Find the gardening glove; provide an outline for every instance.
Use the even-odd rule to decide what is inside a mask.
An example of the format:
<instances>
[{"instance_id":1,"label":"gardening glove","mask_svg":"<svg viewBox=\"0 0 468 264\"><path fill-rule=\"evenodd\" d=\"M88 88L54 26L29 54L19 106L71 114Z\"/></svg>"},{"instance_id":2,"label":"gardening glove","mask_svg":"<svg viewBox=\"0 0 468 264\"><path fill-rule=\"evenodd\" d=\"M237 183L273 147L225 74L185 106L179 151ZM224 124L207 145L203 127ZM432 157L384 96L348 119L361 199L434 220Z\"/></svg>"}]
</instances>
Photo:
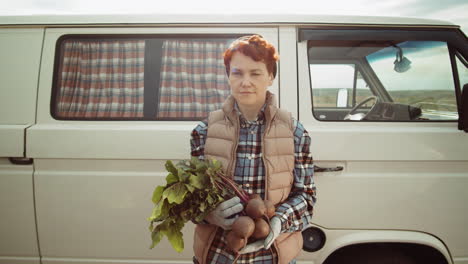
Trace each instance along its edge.
<instances>
[{"instance_id":1,"label":"gardening glove","mask_svg":"<svg viewBox=\"0 0 468 264\"><path fill-rule=\"evenodd\" d=\"M209 213L205 219L207 221L211 224L218 226L226 230L230 230L232 225L236 221L236 217L232 218L228 218L242 211L244 206L240 202L240 198L236 196L230 199L219 204L214 210Z\"/></svg>"},{"instance_id":2,"label":"gardening glove","mask_svg":"<svg viewBox=\"0 0 468 264\"><path fill-rule=\"evenodd\" d=\"M241 254L245 254L248 253L255 252L263 248L264 248L264 240L261 240L248 244L238 252Z\"/></svg>"},{"instance_id":3,"label":"gardening glove","mask_svg":"<svg viewBox=\"0 0 468 264\"><path fill-rule=\"evenodd\" d=\"M256 241L247 245L239 251L240 254L244 254L254 252L259 250L263 248L268 249L270 248L274 241L279 235L281 231L281 221L279 217L276 216L270 219L270 232L267 237L263 240Z\"/></svg>"},{"instance_id":4,"label":"gardening glove","mask_svg":"<svg viewBox=\"0 0 468 264\"><path fill-rule=\"evenodd\" d=\"M279 217L275 216L274 217L270 219L270 225L271 229L269 234L268 235L265 239L264 243L264 247L265 249L269 249L270 247L276 239L280 234L282 225L281 226L281 221Z\"/></svg>"}]
</instances>

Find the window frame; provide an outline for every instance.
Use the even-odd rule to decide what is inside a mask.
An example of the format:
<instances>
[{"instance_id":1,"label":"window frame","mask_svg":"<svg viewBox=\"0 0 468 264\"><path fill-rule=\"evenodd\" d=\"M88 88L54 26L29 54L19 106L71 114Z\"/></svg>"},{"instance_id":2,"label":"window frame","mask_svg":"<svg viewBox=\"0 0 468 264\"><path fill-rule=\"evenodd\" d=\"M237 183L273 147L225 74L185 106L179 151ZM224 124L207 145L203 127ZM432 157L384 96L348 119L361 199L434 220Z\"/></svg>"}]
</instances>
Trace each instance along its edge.
<instances>
[{"instance_id":1,"label":"window frame","mask_svg":"<svg viewBox=\"0 0 468 264\"><path fill-rule=\"evenodd\" d=\"M338 41L353 40L370 40L417 41L441 41L446 43L449 51L449 58L451 63L452 77L454 81L456 99L459 118L461 111L461 89L455 57L457 55L463 58L468 58L468 46L465 44L468 39L461 31L456 28L428 28L422 27L406 28L392 26L379 28L380 27L369 27L343 26L338 29L334 27L308 28L305 27L298 29L298 42L313 40L334 40ZM313 101L312 103L312 114L316 121L323 122L383 122L387 123L398 122L421 123L432 122L439 123L444 122L453 123L458 120L422 120L417 122L410 120L397 120L393 121L381 120L325 120L316 118L313 112ZM309 77L309 90L312 86L309 66L307 64ZM373 71L365 74L371 74L370 77L378 79ZM307 49L307 60L310 64L310 54ZM385 91L386 95L391 102L392 101L386 90Z\"/></svg>"},{"instance_id":2,"label":"window frame","mask_svg":"<svg viewBox=\"0 0 468 264\"><path fill-rule=\"evenodd\" d=\"M181 33L174 34L160 33L145 33L139 34L127 33L117 34L113 33L107 34L104 33L76 34L71 33L60 36L55 43L53 73L52 79L51 96L49 109L51 117L55 120L64 121L200 121L207 117L191 118L184 118L180 117L176 118L168 117L160 118L144 117L118 117L116 118L100 117L87 118L83 117L62 117L57 114L57 102L59 90L58 83L58 78L63 51L61 48L64 41L71 40L142 40L155 39L166 40L170 39L179 40L190 40L223 39L236 39L242 36L254 34L257 33L222 33L204 34L206 33L193 34L189 33L185 34Z\"/></svg>"}]
</instances>

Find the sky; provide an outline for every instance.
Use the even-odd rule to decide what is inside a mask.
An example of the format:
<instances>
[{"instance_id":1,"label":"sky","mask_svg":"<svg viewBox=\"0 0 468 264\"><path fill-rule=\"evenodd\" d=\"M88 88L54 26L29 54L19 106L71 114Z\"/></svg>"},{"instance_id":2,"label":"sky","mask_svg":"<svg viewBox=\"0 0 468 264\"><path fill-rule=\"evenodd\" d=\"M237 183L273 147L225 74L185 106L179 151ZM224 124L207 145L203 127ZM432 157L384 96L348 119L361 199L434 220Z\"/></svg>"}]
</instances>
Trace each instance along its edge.
<instances>
[{"instance_id":1,"label":"sky","mask_svg":"<svg viewBox=\"0 0 468 264\"><path fill-rule=\"evenodd\" d=\"M389 92L404 90L405 91L421 89L426 91L429 90L453 90L454 84L450 63L448 48L446 44L439 43L438 45L426 45L415 48L405 48L404 56L408 58L411 62L411 68L404 74L394 71L395 49L391 47L384 49L387 53L392 53L391 57L379 55L379 53L372 54L373 58L368 58L371 66L382 83ZM354 65L351 64L347 65L340 64L332 65L317 64L312 66L310 70L312 77L312 87L329 88L348 88L353 87L354 73ZM365 88L365 83L363 83L357 88Z\"/></svg>"},{"instance_id":2,"label":"sky","mask_svg":"<svg viewBox=\"0 0 468 264\"><path fill-rule=\"evenodd\" d=\"M132 13L212 13L221 14L244 13L293 13L308 14L357 15L388 16L426 18L444 20L460 25L465 33L468 32L468 0L462 0L341 0L238 0L223 1L219 0L99 0L0 0L1 7L0 15L60 14L78 14L121 13L125 14Z\"/></svg>"}]
</instances>

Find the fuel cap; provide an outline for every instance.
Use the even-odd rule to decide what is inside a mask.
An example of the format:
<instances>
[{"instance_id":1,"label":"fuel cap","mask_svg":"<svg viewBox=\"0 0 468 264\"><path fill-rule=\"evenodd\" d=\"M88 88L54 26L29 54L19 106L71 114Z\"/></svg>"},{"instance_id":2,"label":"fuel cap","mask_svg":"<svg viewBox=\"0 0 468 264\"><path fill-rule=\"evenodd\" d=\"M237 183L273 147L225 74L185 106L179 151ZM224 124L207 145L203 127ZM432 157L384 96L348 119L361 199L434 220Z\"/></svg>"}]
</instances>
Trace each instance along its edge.
<instances>
[{"instance_id":1,"label":"fuel cap","mask_svg":"<svg viewBox=\"0 0 468 264\"><path fill-rule=\"evenodd\" d=\"M303 250L307 251L308 252L314 252L320 250L324 246L326 239L324 232L320 229L315 227L310 227L303 231L302 230L303 242Z\"/></svg>"}]
</instances>

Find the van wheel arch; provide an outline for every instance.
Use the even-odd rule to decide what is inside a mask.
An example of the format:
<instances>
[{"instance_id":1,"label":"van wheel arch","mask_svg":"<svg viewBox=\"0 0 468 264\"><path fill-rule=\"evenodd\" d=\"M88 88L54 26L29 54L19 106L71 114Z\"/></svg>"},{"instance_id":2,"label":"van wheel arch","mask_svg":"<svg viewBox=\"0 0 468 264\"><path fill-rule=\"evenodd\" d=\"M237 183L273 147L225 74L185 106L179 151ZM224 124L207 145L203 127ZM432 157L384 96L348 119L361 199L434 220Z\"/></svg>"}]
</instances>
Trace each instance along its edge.
<instances>
[{"instance_id":1,"label":"van wheel arch","mask_svg":"<svg viewBox=\"0 0 468 264\"><path fill-rule=\"evenodd\" d=\"M436 249L426 245L405 243L365 243L350 245L340 248L332 253L322 264L404 264L448 264L448 263L444 256Z\"/></svg>"}]
</instances>

